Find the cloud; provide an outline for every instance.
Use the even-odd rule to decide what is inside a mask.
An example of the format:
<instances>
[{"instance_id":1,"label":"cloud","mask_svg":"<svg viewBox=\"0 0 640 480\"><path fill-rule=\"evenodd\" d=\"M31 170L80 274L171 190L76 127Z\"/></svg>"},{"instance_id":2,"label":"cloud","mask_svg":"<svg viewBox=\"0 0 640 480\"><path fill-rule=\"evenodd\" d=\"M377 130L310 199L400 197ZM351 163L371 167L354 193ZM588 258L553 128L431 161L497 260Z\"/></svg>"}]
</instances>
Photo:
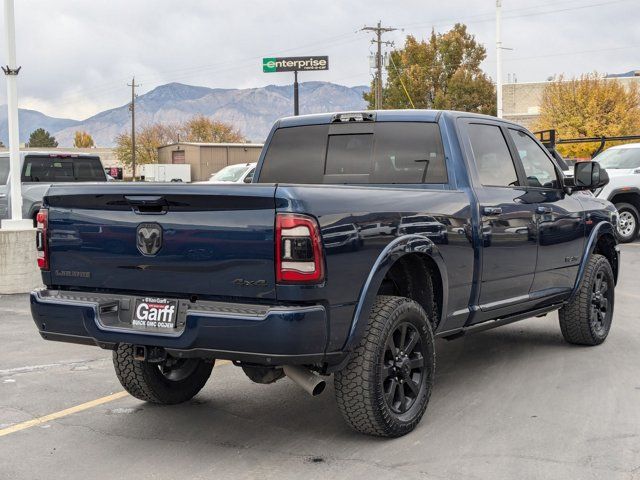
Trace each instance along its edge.
<instances>
[{"instance_id":1,"label":"cloud","mask_svg":"<svg viewBox=\"0 0 640 480\"><path fill-rule=\"evenodd\" d=\"M172 81L215 87L247 87L291 83L291 74L262 74L260 58L274 55L330 55L331 71L300 74L301 80L326 80L349 85L368 84L371 79L368 58L372 48L369 33L355 33L365 24L373 24L380 19L387 25L404 27L404 31L391 32L384 37L401 45L405 35L427 36L434 25L441 32L457 21L464 21L489 51L485 67L490 76L495 76L495 43L494 4L492 0L455 0L447 2L416 0L326 0L322 1L280 0L238 0L231 2L156 0L63 1L19 0L16 4L18 60L23 69L19 77L20 105L52 115L82 119L101 110L125 104L130 99L130 91L126 85L134 74L142 92ZM578 74L589 71L620 72L638 67L632 54L640 41L640 26L628 12L637 3L632 0L560 0L554 1L504 0L503 43L515 49L504 53L504 73L515 73L520 81L540 81L555 73ZM4 63L4 41L2 37L0 62ZM4 102L5 92L0 90L0 101Z\"/></svg>"}]
</instances>

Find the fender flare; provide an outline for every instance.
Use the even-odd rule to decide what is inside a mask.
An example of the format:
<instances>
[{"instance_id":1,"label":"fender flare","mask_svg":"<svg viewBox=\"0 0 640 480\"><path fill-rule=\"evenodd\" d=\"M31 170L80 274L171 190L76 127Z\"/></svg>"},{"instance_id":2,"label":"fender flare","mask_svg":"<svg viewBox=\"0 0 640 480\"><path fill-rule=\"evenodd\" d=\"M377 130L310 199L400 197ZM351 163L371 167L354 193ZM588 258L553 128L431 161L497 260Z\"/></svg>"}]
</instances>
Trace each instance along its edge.
<instances>
[{"instance_id":1,"label":"fender flare","mask_svg":"<svg viewBox=\"0 0 640 480\"><path fill-rule=\"evenodd\" d=\"M602 221L595 226L591 232L583 253L575 283L571 294L567 300L568 303L576 296L579 290L586 271L586 267L590 257L593 253L600 238L605 235L611 235L615 243L616 252L618 251L617 243L617 239L614 226L610 222ZM618 265L612 265L614 272L619 272L619 256L616 254L616 260ZM615 279L617 284L617 274Z\"/></svg>"},{"instance_id":2,"label":"fender flare","mask_svg":"<svg viewBox=\"0 0 640 480\"><path fill-rule=\"evenodd\" d=\"M42 207L43 206L43 202L41 201L39 202L34 202L31 206L29 212L29 217L27 218L33 218L35 214L37 214Z\"/></svg>"},{"instance_id":3,"label":"fender flare","mask_svg":"<svg viewBox=\"0 0 640 480\"><path fill-rule=\"evenodd\" d=\"M640 196L640 188L634 187L627 187L623 188L618 188L611 191L608 195L608 196L607 200L613 203L612 200L616 195L623 194L634 194Z\"/></svg>"},{"instance_id":4,"label":"fender flare","mask_svg":"<svg viewBox=\"0 0 640 480\"><path fill-rule=\"evenodd\" d=\"M448 301L448 277L445 262L436 244L427 237L419 234L413 234L400 237L389 243L377 258L360 292L354 313L350 330L343 350L352 351L358 344L365 330L370 312L379 289L385 276L395 262L406 255L416 253L426 255L432 259L438 267L442 288L442 301L441 310L443 317L446 313Z\"/></svg>"}]
</instances>

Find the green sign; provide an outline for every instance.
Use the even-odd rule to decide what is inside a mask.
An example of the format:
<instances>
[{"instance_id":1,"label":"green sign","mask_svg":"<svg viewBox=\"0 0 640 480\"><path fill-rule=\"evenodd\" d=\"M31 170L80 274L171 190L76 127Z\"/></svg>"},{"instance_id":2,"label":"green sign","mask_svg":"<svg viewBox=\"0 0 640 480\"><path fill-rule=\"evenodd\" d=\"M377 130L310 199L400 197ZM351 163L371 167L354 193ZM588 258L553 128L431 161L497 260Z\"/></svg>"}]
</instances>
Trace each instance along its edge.
<instances>
[{"instance_id":1,"label":"green sign","mask_svg":"<svg viewBox=\"0 0 640 480\"><path fill-rule=\"evenodd\" d=\"M312 56L310 57L275 57L263 58L263 72L266 73L302 71L328 70L329 65L328 56Z\"/></svg>"}]
</instances>

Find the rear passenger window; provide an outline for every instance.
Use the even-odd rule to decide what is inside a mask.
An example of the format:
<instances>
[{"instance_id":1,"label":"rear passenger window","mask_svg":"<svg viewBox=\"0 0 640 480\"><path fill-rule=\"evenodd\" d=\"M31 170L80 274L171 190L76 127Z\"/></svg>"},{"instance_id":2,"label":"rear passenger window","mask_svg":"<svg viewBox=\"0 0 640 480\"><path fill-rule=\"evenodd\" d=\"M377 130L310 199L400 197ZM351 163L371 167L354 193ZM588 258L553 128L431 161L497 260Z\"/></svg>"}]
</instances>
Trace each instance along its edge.
<instances>
[{"instance_id":1,"label":"rear passenger window","mask_svg":"<svg viewBox=\"0 0 640 480\"><path fill-rule=\"evenodd\" d=\"M434 123L408 122L380 122L366 125L370 133L347 133L352 124L330 126L326 125L290 127L276 130L266 154L259 181L263 183L340 184L362 183L375 184L399 184L444 183L448 181L444 154L439 127Z\"/></svg>"},{"instance_id":2,"label":"rear passenger window","mask_svg":"<svg viewBox=\"0 0 640 480\"><path fill-rule=\"evenodd\" d=\"M518 180L516 170L505 139L500 128L496 126L483 124L468 124L469 137L475 161L482 185L489 186L514 186L518 185Z\"/></svg>"}]
</instances>

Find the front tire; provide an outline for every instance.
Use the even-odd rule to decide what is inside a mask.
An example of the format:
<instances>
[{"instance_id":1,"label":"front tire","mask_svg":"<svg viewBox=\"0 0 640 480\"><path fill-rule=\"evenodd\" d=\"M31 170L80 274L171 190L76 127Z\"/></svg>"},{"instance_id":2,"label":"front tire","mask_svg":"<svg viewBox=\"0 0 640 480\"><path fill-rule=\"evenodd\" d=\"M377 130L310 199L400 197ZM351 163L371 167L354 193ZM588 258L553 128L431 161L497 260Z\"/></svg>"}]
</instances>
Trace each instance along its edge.
<instances>
[{"instance_id":1,"label":"front tire","mask_svg":"<svg viewBox=\"0 0 640 480\"><path fill-rule=\"evenodd\" d=\"M347 423L361 433L385 437L399 437L412 431L420 421L427 407L432 389L435 367L435 356L434 339L430 321L424 309L416 302L407 298L391 296L378 296L373 306L363 338L344 369L336 373L334 379L337 403Z\"/></svg>"},{"instance_id":2,"label":"front tire","mask_svg":"<svg viewBox=\"0 0 640 480\"><path fill-rule=\"evenodd\" d=\"M120 344L113 354L113 362L116 374L120 382L127 392L138 399L152 403L167 405L182 403L191 399L203 388L210 376L214 363L197 358L183 359L169 358L160 364L134 360L134 345Z\"/></svg>"},{"instance_id":3,"label":"front tire","mask_svg":"<svg viewBox=\"0 0 640 480\"><path fill-rule=\"evenodd\" d=\"M640 215L637 209L632 205L628 203L618 203L615 205L618 212L618 224L616 229L619 242L622 243L628 243L633 241L637 238L640 225Z\"/></svg>"},{"instance_id":4,"label":"front tire","mask_svg":"<svg viewBox=\"0 0 640 480\"><path fill-rule=\"evenodd\" d=\"M614 304L614 288L615 284L613 272L607 258L601 255L593 254L590 258L579 290L569 304L559 310L560 327L564 338L568 343L593 346L603 343L606 339L611 328Z\"/></svg>"}]
</instances>

